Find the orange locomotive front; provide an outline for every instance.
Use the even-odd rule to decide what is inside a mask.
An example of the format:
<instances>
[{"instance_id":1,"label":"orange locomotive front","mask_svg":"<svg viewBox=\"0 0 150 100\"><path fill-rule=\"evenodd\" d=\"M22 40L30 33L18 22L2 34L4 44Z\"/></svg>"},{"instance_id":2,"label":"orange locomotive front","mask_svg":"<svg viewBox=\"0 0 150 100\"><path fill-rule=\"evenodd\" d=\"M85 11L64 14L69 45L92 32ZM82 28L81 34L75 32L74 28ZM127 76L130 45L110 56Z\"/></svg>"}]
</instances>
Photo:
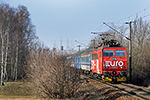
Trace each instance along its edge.
<instances>
[{"instance_id":1,"label":"orange locomotive front","mask_svg":"<svg viewBox=\"0 0 150 100\"><path fill-rule=\"evenodd\" d=\"M113 41L110 41L104 45L102 45L96 49L92 52L91 53L92 57L91 62L91 70L92 72L97 74L101 77L103 81L126 81L127 73L126 74L127 66L127 52L126 48L121 46L115 41L111 40Z\"/></svg>"}]
</instances>

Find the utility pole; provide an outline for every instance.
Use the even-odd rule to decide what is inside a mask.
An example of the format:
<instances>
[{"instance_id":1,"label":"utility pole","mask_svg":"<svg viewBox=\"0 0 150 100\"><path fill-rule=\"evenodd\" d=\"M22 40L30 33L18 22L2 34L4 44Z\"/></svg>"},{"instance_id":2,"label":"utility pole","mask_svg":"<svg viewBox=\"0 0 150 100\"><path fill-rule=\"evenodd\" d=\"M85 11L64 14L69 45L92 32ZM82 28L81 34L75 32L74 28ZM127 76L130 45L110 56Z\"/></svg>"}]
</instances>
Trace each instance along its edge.
<instances>
[{"instance_id":1,"label":"utility pole","mask_svg":"<svg viewBox=\"0 0 150 100\"><path fill-rule=\"evenodd\" d=\"M131 23L133 22L129 21L131 22L126 22L126 24L129 24L129 39L130 37L129 42L129 80L131 83L132 79L132 30Z\"/></svg>"},{"instance_id":2,"label":"utility pole","mask_svg":"<svg viewBox=\"0 0 150 100\"><path fill-rule=\"evenodd\" d=\"M80 49L81 45L76 46L79 47L79 51L80 53Z\"/></svg>"}]
</instances>

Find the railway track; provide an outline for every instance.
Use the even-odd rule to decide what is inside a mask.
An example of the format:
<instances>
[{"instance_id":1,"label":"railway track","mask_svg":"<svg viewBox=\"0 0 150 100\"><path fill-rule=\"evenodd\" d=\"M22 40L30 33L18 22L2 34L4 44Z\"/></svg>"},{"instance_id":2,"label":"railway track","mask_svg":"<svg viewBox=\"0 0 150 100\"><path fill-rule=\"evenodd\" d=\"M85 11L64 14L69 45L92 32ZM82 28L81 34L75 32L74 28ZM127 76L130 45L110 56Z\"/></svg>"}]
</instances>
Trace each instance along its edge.
<instances>
[{"instance_id":1,"label":"railway track","mask_svg":"<svg viewBox=\"0 0 150 100\"><path fill-rule=\"evenodd\" d=\"M124 91L130 94L141 98L146 100L150 100L150 90L142 88L140 88L136 86L134 86L130 84L122 83L118 84L114 84L107 82L101 81L103 80L92 78L94 77L82 75L81 77L82 77L86 78L87 82L89 79L96 81L101 82L108 85L118 89L122 91Z\"/></svg>"}]
</instances>

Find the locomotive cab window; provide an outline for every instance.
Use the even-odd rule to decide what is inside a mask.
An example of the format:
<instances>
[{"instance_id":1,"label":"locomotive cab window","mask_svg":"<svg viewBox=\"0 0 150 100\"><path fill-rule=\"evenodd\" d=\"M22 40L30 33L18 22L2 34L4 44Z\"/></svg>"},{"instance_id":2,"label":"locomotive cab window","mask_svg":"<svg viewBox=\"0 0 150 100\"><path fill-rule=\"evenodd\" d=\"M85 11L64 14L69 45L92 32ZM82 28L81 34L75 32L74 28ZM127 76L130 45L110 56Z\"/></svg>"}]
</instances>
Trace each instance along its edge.
<instances>
[{"instance_id":1,"label":"locomotive cab window","mask_svg":"<svg viewBox=\"0 0 150 100\"><path fill-rule=\"evenodd\" d=\"M94 54L92 54L92 60L94 60L98 59L98 54L96 53Z\"/></svg>"},{"instance_id":2,"label":"locomotive cab window","mask_svg":"<svg viewBox=\"0 0 150 100\"><path fill-rule=\"evenodd\" d=\"M103 56L106 57L113 57L113 50L104 50L103 52Z\"/></svg>"},{"instance_id":3,"label":"locomotive cab window","mask_svg":"<svg viewBox=\"0 0 150 100\"><path fill-rule=\"evenodd\" d=\"M118 57L125 57L125 50L115 50L115 56Z\"/></svg>"}]
</instances>

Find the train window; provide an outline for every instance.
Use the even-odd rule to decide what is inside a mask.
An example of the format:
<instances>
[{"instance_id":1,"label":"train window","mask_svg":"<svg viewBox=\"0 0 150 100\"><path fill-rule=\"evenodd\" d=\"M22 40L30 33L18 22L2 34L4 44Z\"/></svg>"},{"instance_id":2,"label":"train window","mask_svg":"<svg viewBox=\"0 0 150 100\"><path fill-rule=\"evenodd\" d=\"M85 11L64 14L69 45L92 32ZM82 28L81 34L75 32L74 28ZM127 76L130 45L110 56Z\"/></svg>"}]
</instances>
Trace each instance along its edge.
<instances>
[{"instance_id":1,"label":"train window","mask_svg":"<svg viewBox=\"0 0 150 100\"><path fill-rule=\"evenodd\" d=\"M82 57L82 63L90 63L90 59L89 56L85 56L87 57Z\"/></svg>"},{"instance_id":2,"label":"train window","mask_svg":"<svg viewBox=\"0 0 150 100\"><path fill-rule=\"evenodd\" d=\"M86 57L86 63L89 63L90 61L90 57L88 57L90 56Z\"/></svg>"},{"instance_id":3,"label":"train window","mask_svg":"<svg viewBox=\"0 0 150 100\"><path fill-rule=\"evenodd\" d=\"M92 54L92 60L94 60L98 59L98 54L96 53L94 54Z\"/></svg>"},{"instance_id":4,"label":"train window","mask_svg":"<svg viewBox=\"0 0 150 100\"><path fill-rule=\"evenodd\" d=\"M85 63L85 57L82 57L82 63Z\"/></svg>"},{"instance_id":5,"label":"train window","mask_svg":"<svg viewBox=\"0 0 150 100\"><path fill-rule=\"evenodd\" d=\"M115 56L118 57L125 57L125 50L115 50Z\"/></svg>"},{"instance_id":6,"label":"train window","mask_svg":"<svg viewBox=\"0 0 150 100\"><path fill-rule=\"evenodd\" d=\"M79 58L79 63L81 63L81 58Z\"/></svg>"},{"instance_id":7,"label":"train window","mask_svg":"<svg viewBox=\"0 0 150 100\"><path fill-rule=\"evenodd\" d=\"M85 57L82 57L82 63L85 63Z\"/></svg>"},{"instance_id":8,"label":"train window","mask_svg":"<svg viewBox=\"0 0 150 100\"><path fill-rule=\"evenodd\" d=\"M113 57L113 50L104 50L103 52L103 56L106 57Z\"/></svg>"}]
</instances>

